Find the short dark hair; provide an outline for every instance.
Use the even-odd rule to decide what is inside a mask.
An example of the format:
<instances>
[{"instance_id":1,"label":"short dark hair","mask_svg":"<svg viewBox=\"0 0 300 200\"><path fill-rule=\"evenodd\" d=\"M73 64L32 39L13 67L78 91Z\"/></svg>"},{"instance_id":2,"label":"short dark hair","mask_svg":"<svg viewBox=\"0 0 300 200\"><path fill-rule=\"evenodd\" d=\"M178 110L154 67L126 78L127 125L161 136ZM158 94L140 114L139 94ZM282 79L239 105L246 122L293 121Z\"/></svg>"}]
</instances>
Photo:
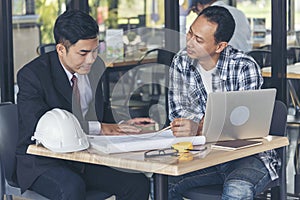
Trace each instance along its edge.
<instances>
[{"instance_id":1,"label":"short dark hair","mask_svg":"<svg viewBox=\"0 0 300 200\"><path fill-rule=\"evenodd\" d=\"M199 13L198 17L202 15L210 22L215 23L218 25L216 31L214 35L216 43L223 42L221 41L229 42L234 32L235 28L235 21L233 17L230 12L226 8L218 6L210 6L206 8L200 13Z\"/></svg>"},{"instance_id":2,"label":"short dark hair","mask_svg":"<svg viewBox=\"0 0 300 200\"><path fill-rule=\"evenodd\" d=\"M57 18L54 28L54 36L56 43L56 44L61 43L63 43L66 47L68 50L68 47L74 44L79 40L90 39L96 38L98 36L99 32L98 24L96 22L91 16L81 11L77 10L67 10Z\"/></svg>"}]
</instances>

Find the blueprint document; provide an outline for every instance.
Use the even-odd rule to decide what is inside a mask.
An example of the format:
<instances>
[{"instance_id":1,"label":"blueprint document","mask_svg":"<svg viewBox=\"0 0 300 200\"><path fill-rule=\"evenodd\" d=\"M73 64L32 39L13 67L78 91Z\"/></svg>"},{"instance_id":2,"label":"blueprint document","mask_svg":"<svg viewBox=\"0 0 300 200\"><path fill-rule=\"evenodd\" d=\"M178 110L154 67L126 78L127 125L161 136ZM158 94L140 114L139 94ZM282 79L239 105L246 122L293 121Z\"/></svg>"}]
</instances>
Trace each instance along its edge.
<instances>
[{"instance_id":1,"label":"blueprint document","mask_svg":"<svg viewBox=\"0 0 300 200\"><path fill-rule=\"evenodd\" d=\"M156 149L170 148L172 144L180 142L191 142L195 145L205 144L205 136L176 137L173 135L171 130L167 130L165 131L160 131L151 133L134 135L107 136L95 136L90 135L88 136L90 144L92 148L97 150L108 154L113 153L129 152L134 151L138 151Z\"/></svg>"}]
</instances>

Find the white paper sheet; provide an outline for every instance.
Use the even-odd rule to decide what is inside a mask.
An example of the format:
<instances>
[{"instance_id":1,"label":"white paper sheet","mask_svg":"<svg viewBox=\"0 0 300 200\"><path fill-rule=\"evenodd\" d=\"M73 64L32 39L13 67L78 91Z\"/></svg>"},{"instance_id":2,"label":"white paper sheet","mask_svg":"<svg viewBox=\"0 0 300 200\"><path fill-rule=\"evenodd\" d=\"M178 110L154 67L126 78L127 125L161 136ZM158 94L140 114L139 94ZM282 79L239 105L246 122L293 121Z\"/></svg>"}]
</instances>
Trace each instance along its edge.
<instances>
[{"instance_id":1,"label":"white paper sheet","mask_svg":"<svg viewBox=\"0 0 300 200\"><path fill-rule=\"evenodd\" d=\"M184 142L188 141L193 143L193 145L198 145L205 144L205 137L203 136L179 137L175 137L170 129L166 131L149 133L145 134L133 135L111 136L88 136L91 147L97 150L108 154L113 153L117 153L135 151L147 150L156 149L170 148L172 144L180 142Z\"/></svg>"}]
</instances>

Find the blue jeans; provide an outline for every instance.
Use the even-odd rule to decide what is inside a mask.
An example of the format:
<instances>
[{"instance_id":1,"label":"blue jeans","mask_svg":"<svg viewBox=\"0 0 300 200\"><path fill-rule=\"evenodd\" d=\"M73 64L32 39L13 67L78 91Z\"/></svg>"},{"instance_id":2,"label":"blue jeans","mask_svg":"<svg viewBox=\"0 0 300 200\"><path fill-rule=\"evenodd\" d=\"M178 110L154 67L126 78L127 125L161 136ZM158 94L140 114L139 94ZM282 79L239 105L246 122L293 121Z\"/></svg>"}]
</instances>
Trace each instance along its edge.
<instances>
[{"instance_id":1,"label":"blue jeans","mask_svg":"<svg viewBox=\"0 0 300 200\"><path fill-rule=\"evenodd\" d=\"M37 192L50 199L61 200L82 200L86 199L86 191L88 190L101 191L116 195L117 200L148 200L150 184L148 178L142 173L130 173L124 172L107 167L98 165L86 164L83 173L67 165L63 165L50 168L49 170L40 175L30 188L32 190Z\"/></svg>"},{"instance_id":2,"label":"blue jeans","mask_svg":"<svg viewBox=\"0 0 300 200\"><path fill-rule=\"evenodd\" d=\"M255 156L252 156L236 160L229 162L204 169L193 172L180 176L170 176L168 180L169 182L169 200L183 200L182 194L192 188L208 185L223 184L223 190L222 199L225 200L249 200L253 199L255 195L261 193L267 185L271 180L270 176L267 169L259 158Z\"/></svg>"}]
</instances>

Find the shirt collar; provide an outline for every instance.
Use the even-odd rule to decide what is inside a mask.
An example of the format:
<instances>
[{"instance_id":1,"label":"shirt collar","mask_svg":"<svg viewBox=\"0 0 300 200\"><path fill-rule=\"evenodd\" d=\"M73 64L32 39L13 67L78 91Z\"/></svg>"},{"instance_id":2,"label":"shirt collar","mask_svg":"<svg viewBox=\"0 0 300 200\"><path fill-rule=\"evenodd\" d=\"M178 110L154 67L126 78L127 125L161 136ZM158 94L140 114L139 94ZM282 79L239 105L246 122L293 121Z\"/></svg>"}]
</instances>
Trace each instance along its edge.
<instances>
[{"instance_id":1,"label":"shirt collar","mask_svg":"<svg viewBox=\"0 0 300 200\"><path fill-rule=\"evenodd\" d=\"M232 51L237 51L231 47L233 46L228 45L220 54L218 61L216 66L218 71L219 71L220 79L225 80L228 76L228 71L230 63Z\"/></svg>"},{"instance_id":2,"label":"shirt collar","mask_svg":"<svg viewBox=\"0 0 300 200\"><path fill-rule=\"evenodd\" d=\"M233 46L228 45L221 53L216 65L217 70L220 76L220 79L225 80L228 76L228 68L230 64L230 56L232 52L233 51L237 51L231 47ZM186 48L179 52L180 56L186 56L186 63L187 61L189 68L190 66L190 70L194 71L196 68L198 64L198 60L197 59L193 59L188 56L186 52Z\"/></svg>"},{"instance_id":3,"label":"shirt collar","mask_svg":"<svg viewBox=\"0 0 300 200\"><path fill-rule=\"evenodd\" d=\"M72 73L67 70L64 65L60 62L60 63L64 70L67 76L70 83L70 85L72 85L72 81L71 80L74 74L77 78L79 77L77 73L72 74Z\"/></svg>"}]
</instances>

